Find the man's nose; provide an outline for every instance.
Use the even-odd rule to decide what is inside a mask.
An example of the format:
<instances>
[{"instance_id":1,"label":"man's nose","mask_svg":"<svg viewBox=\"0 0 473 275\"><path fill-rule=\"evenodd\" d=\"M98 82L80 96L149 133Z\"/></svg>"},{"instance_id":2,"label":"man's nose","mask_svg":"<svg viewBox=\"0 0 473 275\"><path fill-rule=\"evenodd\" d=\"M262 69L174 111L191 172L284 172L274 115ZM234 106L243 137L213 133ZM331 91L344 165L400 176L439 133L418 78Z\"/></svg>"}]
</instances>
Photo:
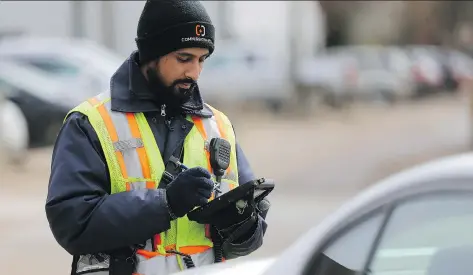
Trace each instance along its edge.
<instances>
[{"instance_id":1,"label":"man's nose","mask_svg":"<svg viewBox=\"0 0 473 275\"><path fill-rule=\"evenodd\" d=\"M199 63L197 61L197 64L193 64L188 67L188 69L185 74L186 78L189 78L195 81L197 81L199 77L201 71L201 67Z\"/></svg>"}]
</instances>

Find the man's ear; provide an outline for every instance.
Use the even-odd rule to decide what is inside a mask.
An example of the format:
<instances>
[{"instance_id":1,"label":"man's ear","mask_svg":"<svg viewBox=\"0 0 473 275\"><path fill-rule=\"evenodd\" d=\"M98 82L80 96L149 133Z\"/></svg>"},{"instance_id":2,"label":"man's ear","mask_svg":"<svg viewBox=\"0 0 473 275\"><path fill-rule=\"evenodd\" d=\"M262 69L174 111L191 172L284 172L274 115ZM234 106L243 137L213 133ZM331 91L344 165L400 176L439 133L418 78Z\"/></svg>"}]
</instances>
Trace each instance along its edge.
<instances>
[{"instance_id":1,"label":"man's ear","mask_svg":"<svg viewBox=\"0 0 473 275\"><path fill-rule=\"evenodd\" d=\"M153 71L157 69L157 66L158 60L152 60L154 61L150 61L145 64L141 65L141 67L140 68L142 73L148 81L148 76L151 70L152 71Z\"/></svg>"}]
</instances>

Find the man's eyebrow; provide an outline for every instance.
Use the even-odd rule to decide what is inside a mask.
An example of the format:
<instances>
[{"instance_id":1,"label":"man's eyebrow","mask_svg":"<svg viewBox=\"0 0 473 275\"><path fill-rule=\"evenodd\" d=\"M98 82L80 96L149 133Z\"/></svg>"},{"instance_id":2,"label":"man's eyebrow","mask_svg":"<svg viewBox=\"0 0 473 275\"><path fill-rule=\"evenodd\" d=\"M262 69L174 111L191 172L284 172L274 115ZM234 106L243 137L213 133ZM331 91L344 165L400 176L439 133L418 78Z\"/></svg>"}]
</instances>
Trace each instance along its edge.
<instances>
[{"instance_id":1,"label":"man's eyebrow","mask_svg":"<svg viewBox=\"0 0 473 275\"><path fill-rule=\"evenodd\" d=\"M196 56L190 53L184 52L177 52L177 56L178 55L182 57L194 57Z\"/></svg>"},{"instance_id":2,"label":"man's eyebrow","mask_svg":"<svg viewBox=\"0 0 473 275\"><path fill-rule=\"evenodd\" d=\"M186 52L177 52L177 56L178 55L181 57L188 57L192 58L196 57L196 55ZM208 53L203 55L199 58L203 58L203 57L207 58L210 54Z\"/></svg>"}]
</instances>

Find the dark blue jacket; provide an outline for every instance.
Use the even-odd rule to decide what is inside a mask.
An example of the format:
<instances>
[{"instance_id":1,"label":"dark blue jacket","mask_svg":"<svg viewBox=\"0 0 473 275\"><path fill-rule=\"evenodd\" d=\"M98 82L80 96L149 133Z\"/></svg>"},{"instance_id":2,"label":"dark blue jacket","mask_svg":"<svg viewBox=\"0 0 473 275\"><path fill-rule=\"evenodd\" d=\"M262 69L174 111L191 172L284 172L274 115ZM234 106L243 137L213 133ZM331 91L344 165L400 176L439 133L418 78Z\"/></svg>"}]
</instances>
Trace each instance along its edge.
<instances>
[{"instance_id":1,"label":"dark blue jacket","mask_svg":"<svg viewBox=\"0 0 473 275\"><path fill-rule=\"evenodd\" d=\"M103 152L96 133L86 117L80 113L72 113L66 120L59 134L53 150L51 173L45 210L51 230L58 243L68 252L73 255L90 254L118 249L132 245L142 243L155 234L168 230L170 226L170 218L164 200L164 189L146 190L136 190L110 195L110 177ZM143 112L147 118L165 163L176 150L180 151L186 136L194 124L186 120L184 116L179 116L172 119L171 125L165 125L158 106L149 99L150 92L137 62L137 54L133 53L121 66L111 79L111 96L112 110L124 112ZM258 226L254 232L247 232L248 239L236 244L228 244L223 248L228 259L249 254L261 246L266 224L263 217L266 213L258 217ZM212 111L203 104L200 94L197 90L193 99L184 105L184 112L204 117L213 116ZM236 145L239 179L239 183L243 184L255 178L241 147Z\"/></svg>"}]
</instances>

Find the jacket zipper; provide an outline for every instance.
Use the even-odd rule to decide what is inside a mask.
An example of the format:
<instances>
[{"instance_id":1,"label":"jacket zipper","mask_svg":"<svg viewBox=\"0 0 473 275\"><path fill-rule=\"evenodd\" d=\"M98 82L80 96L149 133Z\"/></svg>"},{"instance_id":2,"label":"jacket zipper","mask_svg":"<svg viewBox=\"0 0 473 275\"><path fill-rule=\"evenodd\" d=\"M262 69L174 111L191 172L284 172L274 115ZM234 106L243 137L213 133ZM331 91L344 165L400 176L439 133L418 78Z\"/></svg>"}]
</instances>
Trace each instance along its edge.
<instances>
[{"instance_id":1,"label":"jacket zipper","mask_svg":"<svg viewBox=\"0 0 473 275\"><path fill-rule=\"evenodd\" d=\"M171 127L171 118L167 117L166 110L166 105L164 104L162 105L161 106L161 111L160 113L164 120L165 124L170 131L173 131L174 129L175 128Z\"/></svg>"}]
</instances>

